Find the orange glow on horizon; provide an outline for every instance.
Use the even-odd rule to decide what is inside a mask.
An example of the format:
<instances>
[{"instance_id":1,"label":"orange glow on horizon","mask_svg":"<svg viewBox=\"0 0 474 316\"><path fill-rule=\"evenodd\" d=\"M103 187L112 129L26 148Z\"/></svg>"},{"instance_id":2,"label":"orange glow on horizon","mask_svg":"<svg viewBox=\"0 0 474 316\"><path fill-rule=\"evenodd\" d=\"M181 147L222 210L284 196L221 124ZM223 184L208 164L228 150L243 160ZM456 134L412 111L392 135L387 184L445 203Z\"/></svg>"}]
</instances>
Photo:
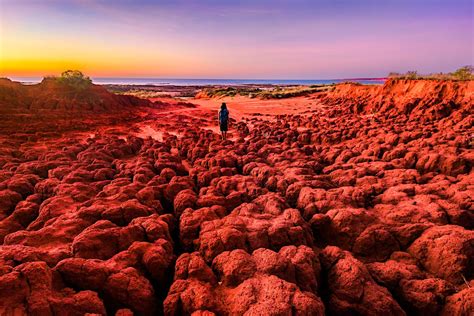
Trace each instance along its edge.
<instances>
[{"instance_id":1,"label":"orange glow on horizon","mask_svg":"<svg viewBox=\"0 0 474 316\"><path fill-rule=\"evenodd\" d=\"M96 38L79 38L73 39L55 36L48 34L41 38L32 37L31 34L12 33L2 32L0 36L0 77L18 77L58 75L62 72L69 69L77 69L92 77L112 77L116 76L133 77L147 76L154 77L199 75L203 73L209 65L205 58L200 60L195 56L190 56L180 51L164 51L157 42L146 47L120 42L107 42L101 41Z\"/></svg>"},{"instance_id":2,"label":"orange glow on horizon","mask_svg":"<svg viewBox=\"0 0 474 316\"><path fill-rule=\"evenodd\" d=\"M204 63L200 63L178 56L173 57L156 55L152 56L146 56L142 53L140 54L132 52L111 53L98 51L92 52L85 51L79 54L75 53L73 54L65 52L63 54L57 53L49 57L47 53L43 54L38 50L33 54L29 54L24 51L8 50L8 56L2 55L0 59L0 77L6 77L39 76L58 75L62 72L69 69L77 69L92 77L105 77L122 76L133 77L148 76L153 77L183 75L198 75L203 72Z\"/></svg>"},{"instance_id":3,"label":"orange glow on horizon","mask_svg":"<svg viewBox=\"0 0 474 316\"><path fill-rule=\"evenodd\" d=\"M212 58L186 54L180 51L166 52L159 48L159 43L146 47L140 47L136 45L107 45L91 40L78 39L74 41L62 39L50 39L41 42L35 39L27 41L9 37L8 36L0 37L0 77L27 77L31 76L38 77L53 75L58 75L62 72L69 69L76 69L91 77L161 77L214 76L210 71L212 64Z\"/></svg>"}]
</instances>

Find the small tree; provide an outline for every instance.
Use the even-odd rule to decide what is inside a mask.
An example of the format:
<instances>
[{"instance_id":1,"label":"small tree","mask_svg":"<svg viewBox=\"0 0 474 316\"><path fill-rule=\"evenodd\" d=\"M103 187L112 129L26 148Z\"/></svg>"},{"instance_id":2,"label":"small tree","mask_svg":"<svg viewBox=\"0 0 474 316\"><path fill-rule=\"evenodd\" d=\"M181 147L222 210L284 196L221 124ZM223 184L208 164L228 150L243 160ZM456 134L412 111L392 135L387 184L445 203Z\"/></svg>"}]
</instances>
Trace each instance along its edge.
<instances>
[{"instance_id":1,"label":"small tree","mask_svg":"<svg viewBox=\"0 0 474 316\"><path fill-rule=\"evenodd\" d=\"M454 79L459 80L473 80L474 78L474 67L470 65L462 67L461 67L451 74Z\"/></svg>"},{"instance_id":2,"label":"small tree","mask_svg":"<svg viewBox=\"0 0 474 316\"><path fill-rule=\"evenodd\" d=\"M68 70L64 72L63 72L59 78L57 80L61 83L65 84L77 90L84 90L89 87L92 83L92 80L81 72L77 70Z\"/></svg>"},{"instance_id":3,"label":"small tree","mask_svg":"<svg viewBox=\"0 0 474 316\"><path fill-rule=\"evenodd\" d=\"M390 72L388 75L389 78L400 78L401 76L401 74L397 72Z\"/></svg>"},{"instance_id":4,"label":"small tree","mask_svg":"<svg viewBox=\"0 0 474 316\"><path fill-rule=\"evenodd\" d=\"M419 77L417 71L408 71L405 75L406 79L417 79Z\"/></svg>"}]
</instances>

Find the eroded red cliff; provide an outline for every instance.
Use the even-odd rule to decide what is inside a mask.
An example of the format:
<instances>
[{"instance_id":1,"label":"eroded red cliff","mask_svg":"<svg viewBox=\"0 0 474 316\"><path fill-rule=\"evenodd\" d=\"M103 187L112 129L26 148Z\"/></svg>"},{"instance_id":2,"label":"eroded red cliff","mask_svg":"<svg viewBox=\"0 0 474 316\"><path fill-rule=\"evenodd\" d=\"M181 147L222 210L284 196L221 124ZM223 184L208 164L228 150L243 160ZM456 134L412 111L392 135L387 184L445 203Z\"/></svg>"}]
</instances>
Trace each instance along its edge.
<instances>
[{"instance_id":1,"label":"eroded red cliff","mask_svg":"<svg viewBox=\"0 0 474 316\"><path fill-rule=\"evenodd\" d=\"M383 85L376 85L372 86L349 83L336 85L335 89L323 98L323 103L334 105L344 104L350 112L360 114L370 114L379 113L388 116L406 115L413 120L428 120L441 119L453 115L458 119L472 113L474 101L474 81L414 80L406 80L390 79Z\"/></svg>"},{"instance_id":2,"label":"eroded red cliff","mask_svg":"<svg viewBox=\"0 0 474 316\"><path fill-rule=\"evenodd\" d=\"M78 89L59 82L53 78L45 78L41 83L32 85L26 85L3 78L0 78L0 111L10 113L32 112L47 114L49 110L57 113L66 112L94 111L94 113L108 111L125 111L136 106L151 106L150 101L126 95L118 95L108 92L104 87L92 84L84 89Z\"/></svg>"}]
</instances>

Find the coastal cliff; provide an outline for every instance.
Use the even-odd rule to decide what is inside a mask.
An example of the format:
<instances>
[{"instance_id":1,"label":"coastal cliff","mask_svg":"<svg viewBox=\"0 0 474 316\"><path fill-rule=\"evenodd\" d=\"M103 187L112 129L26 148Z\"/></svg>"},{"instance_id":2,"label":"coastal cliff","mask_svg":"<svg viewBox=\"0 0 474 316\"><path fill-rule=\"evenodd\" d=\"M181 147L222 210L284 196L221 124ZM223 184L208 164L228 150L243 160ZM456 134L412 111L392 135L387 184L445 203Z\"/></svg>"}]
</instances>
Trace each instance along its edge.
<instances>
[{"instance_id":1,"label":"coastal cliff","mask_svg":"<svg viewBox=\"0 0 474 316\"><path fill-rule=\"evenodd\" d=\"M408 80L388 79L384 85L377 86L363 85L348 83L336 85L334 90L324 95L321 99L323 103L338 106L355 114L372 114L376 112L390 116L403 114L413 119L418 117L426 120L441 119L450 115L461 116L474 113L474 81L430 80Z\"/></svg>"}]
</instances>

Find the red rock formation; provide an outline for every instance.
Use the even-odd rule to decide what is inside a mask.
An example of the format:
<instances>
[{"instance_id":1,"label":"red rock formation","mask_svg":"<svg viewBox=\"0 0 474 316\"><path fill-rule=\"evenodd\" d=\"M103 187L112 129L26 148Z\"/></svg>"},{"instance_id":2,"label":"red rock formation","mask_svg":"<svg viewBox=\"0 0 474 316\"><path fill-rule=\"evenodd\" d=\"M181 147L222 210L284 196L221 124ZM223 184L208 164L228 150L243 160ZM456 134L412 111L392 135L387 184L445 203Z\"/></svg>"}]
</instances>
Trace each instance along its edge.
<instances>
[{"instance_id":1,"label":"red rock formation","mask_svg":"<svg viewBox=\"0 0 474 316\"><path fill-rule=\"evenodd\" d=\"M327 271L329 298L328 307L330 312L337 314L345 314L354 313L364 315L374 314L401 315L405 315L404 311L394 299L387 289L377 284L372 278L364 264L356 259L349 253L333 246L327 246L321 254L323 266Z\"/></svg>"},{"instance_id":2,"label":"red rock formation","mask_svg":"<svg viewBox=\"0 0 474 316\"><path fill-rule=\"evenodd\" d=\"M242 250L236 250L229 252L223 252L214 259L211 269L198 253L184 254L176 262L175 281L164 303L165 314L172 315L192 314L196 312L222 314L272 314L289 313L319 315L324 315L324 306L320 298L311 292L317 292L317 277L319 273L319 261L311 248L303 246L297 247L289 246L283 248L277 253L267 249L261 249L254 251L252 255Z\"/></svg>"},{"instance_id":3,"label":"red rock formation","mask_svg":"<svg viewBox=\"0 0 474 316\"><path fill-rule=\"evenodd\" d=\"M390 117L402 114L409 116L412 120L437 119L441 119L453 115L453 117L462 116L463 113L472 113L472 106L474 98L474 82L470 81L449 81L427 80L407 80L391 79L386 81L384 85L380 86L365 86L352 83L337 85L334 91L330 92L324 100L325 103L336 104L344 103L352 113L365 114L382 113Z\"/></svg>"},{"instance_id":4,"label":"red rock formation","mask_svg":"<svg viewBox=\"0 0 474 316\"><path fill-rule=\"evenodd\" d=\"M13 82L8 79L0 79L0 111L4 112L8 111L19 112L42 112L47 115L49 111L75 112L80 111L93 111L95 112L116 110L129 111L129 107L140 106L151 106L151 102L131 96L125 95L116 95L109 92L103 87L98 85L91 85L83 90L79 90L60 83L55 78L45 78L41 83L33 85L23 85L19 83Z\"/></svg>"},{"instance_id":5,"label":"red rock formation","mask_svg":"<svg viewBox=\"0 0 474 316\"><path fill-rule=\"evenodd\" d=\"M68 314L165 315L304 314L469 315L473 313L474 226L472 128L472 82L417 81L388 81L383 87L340 84L331 92L293 99L292 110L282 114L280 105L257 116L246 116L231 126L232 139L223 142L213 130L215 114L203 107L171 106L113 95L94 85L83 96L63 89L50 79L30 88L2 79L0 88L0 164L0 314Z\"/></svg>"}]
</instances>

